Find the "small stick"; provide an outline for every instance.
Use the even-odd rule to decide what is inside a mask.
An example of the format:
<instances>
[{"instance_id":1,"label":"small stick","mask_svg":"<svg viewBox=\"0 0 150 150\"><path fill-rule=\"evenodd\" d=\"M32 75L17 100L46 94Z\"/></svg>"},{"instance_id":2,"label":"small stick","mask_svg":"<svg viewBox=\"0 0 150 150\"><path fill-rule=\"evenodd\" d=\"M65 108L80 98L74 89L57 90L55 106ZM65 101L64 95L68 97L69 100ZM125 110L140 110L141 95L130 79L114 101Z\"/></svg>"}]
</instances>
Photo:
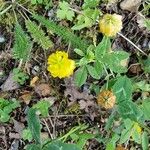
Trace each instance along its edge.
<instances>
[{"instance_id":1,"label":"small stick","mask_svg":"<svg viewBox=\"0 0 150 150\"><path fill-rule=\"evenodd\" d=\"M137 46L129 39L122 34L120 33L117 34L119 35L125 39L126 40L138 50L142 53L147 56L148 55L144 52Z\"/></svg>"}]
</instances>

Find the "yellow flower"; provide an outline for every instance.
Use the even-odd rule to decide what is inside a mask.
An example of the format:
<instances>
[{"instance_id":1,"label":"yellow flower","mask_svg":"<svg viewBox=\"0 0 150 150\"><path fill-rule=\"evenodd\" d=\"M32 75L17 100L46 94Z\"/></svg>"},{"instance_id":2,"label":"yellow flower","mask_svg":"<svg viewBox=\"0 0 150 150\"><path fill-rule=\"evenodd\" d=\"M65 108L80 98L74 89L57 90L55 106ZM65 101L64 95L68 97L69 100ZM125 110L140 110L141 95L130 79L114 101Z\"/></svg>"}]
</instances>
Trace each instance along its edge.
<instances>
[{"instance_id":1,"label":"yellow flower","mask_svg":"<svg viewBox=\"0 0 150 150\"><path fill-rule=\"evenodd\" d=\"M135 131L140 134L142 133L142 130L138 123L135 123L133 128L134 128Z\"/></svg>"},{"instance_id":2,"label":"yellow flower","mask_svg":"<svg viewBox=\"0 0 150 150\"><path fill-rule=\"evenodd\" d=\"M68 54L66 52L60 51L56 51L56 53L51 54L48 58L48 65L47 69L51 74L53 77L57 77L62 78L68 77L73 74L73 72L75 68L75 61L68 58Z\"/></svg>"},{"instance_id":3,"label":"yellow flower","mask_svg":"<svg viewBox=\"0 0 150 150\"><path fill-rule=\"evenodd\" d=\"M105 35L109 37L114 36L118 33L117 32L121 31L122 27L122 16L115 14L105 14L101 20L99 22L100 32L101 32Z\"/></svg>"}]
</instances>

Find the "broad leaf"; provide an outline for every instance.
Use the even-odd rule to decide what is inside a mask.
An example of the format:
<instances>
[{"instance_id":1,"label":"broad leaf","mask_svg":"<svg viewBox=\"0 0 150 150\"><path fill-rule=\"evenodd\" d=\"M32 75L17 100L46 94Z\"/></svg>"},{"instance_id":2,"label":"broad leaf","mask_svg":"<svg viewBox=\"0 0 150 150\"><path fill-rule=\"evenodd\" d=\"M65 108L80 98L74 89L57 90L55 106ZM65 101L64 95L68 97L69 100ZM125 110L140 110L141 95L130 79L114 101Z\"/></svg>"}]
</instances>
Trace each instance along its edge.
<instances>
[{"instance_id":1,"label":"broad leaf","mask_svg":"<svg viewBox=\"0 0 150 150\"><path fill-rule=\"evenodd\" d=\"M30 108L32 109L29 109L27 116L28 126L31 132L33 137L38 145L39 144L41 143L40 132L40 122L39 118L36 114L36 109Z\"/></svg>"},{"instance_id":2,"label":"broad leaf","mask_svg":"<svg viewBox=\"0 0 150 150\"><path fill-rule=\"evenodd\" d=\"M142 109L144 116L145 120L150 120L150 99L145 99L142 104Z\"/></svg>"},{"instance_id":3,"label":"broad leaf","mask_svg":"<svg viewBox=\"0 0 150 150\"><path fill-rule=\"evenodd\" d=\"M44 147L43 150L82 150L76 146L78 145L72 144L63 143L60 141L54 141Z\"/></svg>"},{"instance_id":4,"label":"broad leaf","mask_svg":"<svg viewBox=\"0 0 150 150\"><path fill-rule=\"evenodd\" d=\"M107 51L109 51L109 50L111 46L110 39L108 37L104 36L102 40L97 46L95 50L95 56L97 61L101 61L101 60Z\"/></svg>"},{"instance_id":5,"label":"broad leaf","mask_svg":"<svg viewBox=\"0 0 150 150\"><path fill-rule=\"evenodd\" d=\"M117 73L122 73L127 71L127 68L126 67L129 56L129 54L127 52L123 51L116 51L118 52L114 52L108 53L108 54L104 56L103 61L108 67L108 68Z\"/></svg>"},{"instance_id":6,"label":"broad leaf","mask_svg":"<svg viewBox=\"0 0 150 150\"><path fill-rule=\"evenodd\" d=\"M130 80L130 79L125 76L122 76L121 78L120 76L116 82L113 87L113 91L115 94L117 99L117 103L119 103L123 101L127 101L131 100L132 92L132 84Z\"/></svg>"},{"instance_id":7,"label":"broad leaf","mask_svg":"<svg viewBox=\"0 0 150 150\"><path fill-rule=\"evenodd\" d=\"M79 87L83 85L86 81L87 77L87 71L86 66L83 66L77 70L75 74L75 84Z\"/></svg>"},{"instance_id":8,"label":"broad leaf","mask_svg":"<svg viewBox=\"0 0 150 150\"><path fill-rule=\"evenodd\" d=\"M143 132L142 137L142 149L144 150L148 150L149 148L148 149L149 142L149 138L147 132Z\"/></svg>"}]
</instances>

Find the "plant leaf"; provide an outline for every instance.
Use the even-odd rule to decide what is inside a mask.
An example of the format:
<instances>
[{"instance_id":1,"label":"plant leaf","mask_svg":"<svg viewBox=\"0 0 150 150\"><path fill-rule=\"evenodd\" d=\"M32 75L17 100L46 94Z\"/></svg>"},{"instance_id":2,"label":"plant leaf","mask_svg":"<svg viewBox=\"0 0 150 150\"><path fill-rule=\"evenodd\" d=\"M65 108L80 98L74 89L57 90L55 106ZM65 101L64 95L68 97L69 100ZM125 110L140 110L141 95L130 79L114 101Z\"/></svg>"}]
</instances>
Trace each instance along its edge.
<instances>
[{"instance_id":1,"label":"plant leaf","mask_svg":"<svg viewBox=\"0 0 150 150\"><path fill-rule=\"evenodd\" d=\"M29 59L29 55L31 50L32 45L29 38L24 32L22 28L19 24L16 24L15 31L15 43L13 47L13 54L15 59L20 59L18 60L22 59L23 61L27 61Z\"/></svg>"},{"instance_id":2,"label":"plant leaf","mask_svg":"<svg viewBox=\"0 0 150 150\"><path fill-rule=\"evenodd\" d=\"M36 42L40 45L41 45L43 49L47 49L53 47L53 43L52 42L47 35L46 37L45 34L43 30L38 27L36 23L28 20L26 20L26 27L30 33L35 42Z\"/></svg>"},{"instance_id":3,"label":"plant leaf","mask_svg":"<svg viewBox=\"0 0 150 150\"><path fill-rule=\"evenodd\" d=\"M36 109L30 108L28 112L27 117L28 126L31 132L33 137L38 145L39 144L41 143L40 132L40 122L39 118L36 114Z\"/></svg>"},{"instance_id":4,"label":"plant leaf","mask_svg":"<svg viewBox=\"0 0 150 150\"><path fill-rule=\"evenodd\" d=\"M83 85L86 81L87 77L87 71L86 66L83 66L79 68L75 73L75 84L79 87Z\"/></svg>"}]
</instances>

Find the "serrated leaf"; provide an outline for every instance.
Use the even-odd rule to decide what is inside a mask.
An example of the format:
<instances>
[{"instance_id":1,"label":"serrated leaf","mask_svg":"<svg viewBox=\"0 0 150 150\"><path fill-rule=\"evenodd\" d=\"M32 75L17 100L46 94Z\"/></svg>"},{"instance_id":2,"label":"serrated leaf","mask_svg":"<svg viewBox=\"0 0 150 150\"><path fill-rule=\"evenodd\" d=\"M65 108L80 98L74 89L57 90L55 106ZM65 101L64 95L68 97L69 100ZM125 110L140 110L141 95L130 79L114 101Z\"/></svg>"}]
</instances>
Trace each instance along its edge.
<instances>
[{"instance_id":1,"label":"serrated leaf","mask_svg":"<svg viewBox=\"0 0 150 150\"><path fill-rule=\"evenodd\" d=\"M43 25L47 27L47 29L51 30L51 31L60 36L64 39L66 43L71 43L71 44L74 48L78 48L84 51L88 48L89 45L87 41L82 39L73 33L69 31L69 29L62 26L58 25L51 20L48 20L46 19L42 16L34 15L34 18L37 20Z\"/></svg>"},{"instance_id":2,"label":"serrated leaf","mask_svg":"<svg viewBox=\"0 0 150 150\"><path fill-rule=\"evenodd\" d=\"M84 0L83 9L92 8L94 8L99 4L100 0Z\"/></svg>"},{"instance_id":3,"label":"serrated leaf","mask_svg":"<svg viewBox=\"0 0 150 150\"><path fill-rule=\"evenodd\" d=\"M29 59L29 55L31 50L32 45L29 38L24 32L22 28L19 24L16 24L15 29L15 43L13 47L13 54L15 59L22 59L23 61L27 61Z\"/></svg>"},{"instance_id":4,"label":"serrated leaf","mask_svg":"<svg viewBox=\"0 0 150 150\"><path fill-rule=\"evenodd\" d=\"M26 27L30 33L35 42L36 42L41 46L42 46L43 49L47 49L53 47L53 43L52 42L47 35L46 37L45 34L43 30L38 27L36 23L28 20L26 20Z\"/></svg>"},{"instance_id":5,"label":"serrated leaf","mask_svg":"<svg viewBox=\"0 0 150 150\"><path fill-rule=\"evenodd\" d=\"M84 67L80 67L75 73L75 84L79 87L83 85L86 81L87 77L87 71L86 66L82 66Z\"/></svg>"},{"instance_id":6,"label":"serrated leaf","mask_svg":"<svg viewBox=\"0 0 150 150\"><path fill-rule=\"evenodd\" d=\"M66 19L72 21L74 16L75 16L74 12L70 9L69 4L67 2L63 1L64 2L59 2L59 9L57 11L57 17L61 19Z\"/></svg>"},{"instance_id":7,"label":"serrated leaf","mask_svg":"<svg viewBox=\"0 0 150 150\"><path fill-rule=\"evenodd\" d=\"M33 137L38 145L39 144L41 143L40 132L40 122L39 118L36 114L36 109L30 108L32 109L29 109L27 116L27 118L28 126L31 132Z\"/></svg>"},{"instance_id":8,"label":"serrated leaf","mask_svg":"<svg viewBox=\"0 0 150 150\"><path fill-rule=\"evenodd\" d=\"M51 104L50 102L43 100L39 101L38 103L33 106L33 108L35 108L40 111L40 112L43 117L47 117L49 113L48 109L49 109L50 106L52 106L52 102Z\"/></svg>"},{"instance_id":9,"label":"serrated leaf","mask_svg":"<svg viewBox=\"0 0 150 150\"><path fill-rule=\"evenodd\" d=\"M84 10L83 9L82 14L78 15L77 20L78 20L77 24L76 24L70 29L75 30L81 30L83 28L88 27L92 27L92 26L96 21L97 17L98 19L99 13L98 9L92 9L88 8Z\"/></svg>"}]
</instances>

